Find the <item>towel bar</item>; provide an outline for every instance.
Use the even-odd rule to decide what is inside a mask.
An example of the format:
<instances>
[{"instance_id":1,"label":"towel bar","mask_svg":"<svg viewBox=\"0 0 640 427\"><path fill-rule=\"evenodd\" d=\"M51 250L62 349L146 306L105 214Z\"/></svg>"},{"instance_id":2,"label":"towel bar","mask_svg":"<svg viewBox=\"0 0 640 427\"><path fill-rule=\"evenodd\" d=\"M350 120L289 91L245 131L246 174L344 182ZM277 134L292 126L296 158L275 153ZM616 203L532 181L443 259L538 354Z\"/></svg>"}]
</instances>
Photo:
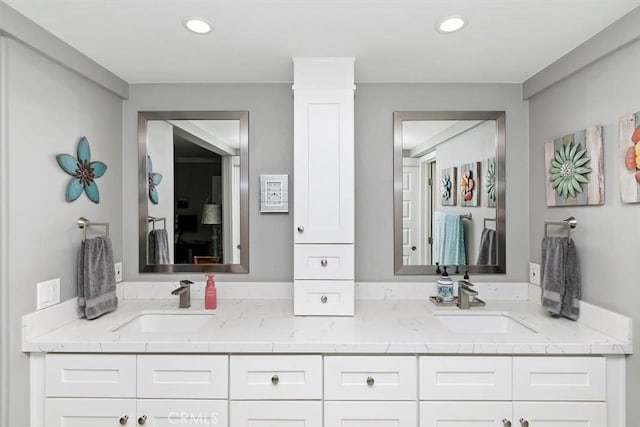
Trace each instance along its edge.
<instances>
[{"instance_id":1,"label":"towel bar","mask_svg":"<svg viewBox=\"0 0 640 427\"><path fill-rule=\"evenodd\" d=\"M571 238L571 230L577 227L577 219L572 216L564 220L558 221L554 220L544 221L544 226L545 224L544 233L545 238L548 234L548 225L554 225L563 226L567 228L567 236Z\"/></svg>"},{"instance_id":2,"label":"towel bar","mask_svg":"<svg viewBox=\"0 0 640 427\"><path fill-rule=\"evenodd\" d=\"M84 217L80 217L77 222L79 228L84 230L83 239L83 241L86 240L87 234L87 229L92 226L103 226L105 227L106 237L109 237L109 226L110 226L108 222L93 222Z\"/></svg>"},{"instance_id":3,"label":"towel bar","mask_svg":"<svg viewBox=\"0 0 640 427\"><path fill-rule=\"evenodd\" d=\"M162 222L163 224L163 228L166 229L166 218L164 217L158 217L148 216L148 223L152 223L153 230L155 230L155 223L158 222Z\"/></svg>"},{"instance_id":4,"label":"towel bar","mask_svg":"<svg viewBox=\"0 0 640 427\"><path fill-rule=\"evenodd\" d=\"M463 219L472 220L472 215L471 213L468 213L460 215Z\"/></svg>"},{"instance_id":5,"label":"towel bar","mask_svg":"<svg viewBox=\"0 0 640 427\"><path fill-rule=\"evenodd\" d=\"M497 224L497 219L495 218L484 218L483 220L483 224L484 228L487 228L487 223L490 222L496 222Z\"/></svg>"}]
</instances>

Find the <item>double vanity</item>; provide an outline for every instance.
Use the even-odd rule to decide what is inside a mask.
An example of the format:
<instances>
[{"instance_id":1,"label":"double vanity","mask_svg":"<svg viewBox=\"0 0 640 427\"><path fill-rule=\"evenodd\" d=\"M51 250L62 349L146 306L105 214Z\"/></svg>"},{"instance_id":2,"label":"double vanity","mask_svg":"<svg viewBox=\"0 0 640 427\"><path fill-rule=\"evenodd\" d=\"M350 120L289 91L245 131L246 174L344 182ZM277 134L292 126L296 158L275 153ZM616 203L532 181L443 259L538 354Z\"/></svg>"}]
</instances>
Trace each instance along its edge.
<instances>
[{"instance_id":1,"label":"double vanity","mask_svg":"<svg viewBox=\"0 0 640 427\"><path fill-rule=\"evenodd\" d=\"M291 299L221 299L215 312L204 310L197 295L189 309L178 309L176 297L170 297L171 284L166 284L161 299L121 299L118 310L94 321L76 318L74 300L54 308L58 313L42 311L24 317L24 351L31 352L32 426L201 425L244 427L292 425L305 427L374 425L408 427L426 427L458 424L468 426L620 426L624 417L624 355L631 352L629 319L583 303L581 322L548 317L534 298L528 301L526 284L477 285L488 305L468 310L437 307L428 300L429 288L422 291L425 297L400 299L357 299L355 317L294 317ZM499 288L509 289L508 300L501 299ZM125 284L133 288L152 285Z\"/></svg>"}]
</instances>

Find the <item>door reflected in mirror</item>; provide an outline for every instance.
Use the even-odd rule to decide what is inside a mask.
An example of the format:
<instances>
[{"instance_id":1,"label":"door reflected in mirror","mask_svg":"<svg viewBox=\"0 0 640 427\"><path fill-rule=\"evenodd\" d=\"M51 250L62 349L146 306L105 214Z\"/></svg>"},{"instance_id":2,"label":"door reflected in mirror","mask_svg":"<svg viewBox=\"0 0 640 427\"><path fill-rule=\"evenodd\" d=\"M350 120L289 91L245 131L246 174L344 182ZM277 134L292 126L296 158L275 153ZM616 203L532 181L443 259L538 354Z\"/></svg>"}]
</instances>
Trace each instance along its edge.
<instances>
[{"instance_id":1,"label":"door reflected in mirror","mask_svg":"<svg viewBox=\"0 0 640 427\"><path fill-rule=\"evenodd\" d=\"M437 266L459 266L472 272L504 273L504 182L501 178L504 170L504 112L399 112L394 114L394 156L395 268L396 274L434 274Z\"/></svg>"},{"instance_id":2,"label":"door reflected in mirror","mask_svg":"<svg viewBox=\"0 0 640 427\"><path fill-rule=\"evenodd\" d=\"M141 173L140 228L140 271L211 271L248 272L247 166L248 112L140 112L139 117L140 153L144 152L146 169Z\"/></svg>"}]
</instances>

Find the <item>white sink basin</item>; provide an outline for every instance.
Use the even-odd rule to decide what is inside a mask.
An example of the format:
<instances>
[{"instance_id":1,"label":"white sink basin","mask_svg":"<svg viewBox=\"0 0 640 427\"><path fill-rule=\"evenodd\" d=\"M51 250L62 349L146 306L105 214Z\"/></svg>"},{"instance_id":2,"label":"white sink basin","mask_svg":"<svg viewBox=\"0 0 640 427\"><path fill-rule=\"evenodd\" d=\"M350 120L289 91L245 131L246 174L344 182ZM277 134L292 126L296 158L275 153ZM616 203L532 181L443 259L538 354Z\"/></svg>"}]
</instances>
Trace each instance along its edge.
<instances>
[{"instance_id":1,"label":"white sink basin","mask_svg":"<svg viewBox=\"0 0 640 427\"><path fill-rule=\"evenodd\" d=\"M171 333L182 332L186 333L199 331L204 327L207 322L213 318L214 314L204 313L142 313L116 327L112 331L126 332L149 333Z\"/></svg>"},{"instance_id":2,"label":"white sink basin","mask_svg":"<svg viewBox=\"0 0 640 427\"><path fill-rule=\"evenodd\" d=\"M438 320L448 331L456 333L475 334L525 334L538 333L538 330L504 314L495 314L491 313L475 314L441 313L434 315Z\"/></svg>"}]
</instances>

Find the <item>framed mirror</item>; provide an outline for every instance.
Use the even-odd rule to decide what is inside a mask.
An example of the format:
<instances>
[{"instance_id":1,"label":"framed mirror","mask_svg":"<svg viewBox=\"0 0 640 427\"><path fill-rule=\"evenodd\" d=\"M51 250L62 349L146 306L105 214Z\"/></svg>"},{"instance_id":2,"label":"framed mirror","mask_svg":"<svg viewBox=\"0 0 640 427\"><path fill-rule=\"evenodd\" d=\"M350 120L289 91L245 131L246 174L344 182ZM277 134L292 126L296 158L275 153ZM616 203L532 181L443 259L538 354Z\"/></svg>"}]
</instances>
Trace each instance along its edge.
<instances>
[{"instance_id":1,"label":"framed mirror","mask_svg":"<svg viewBox=\"0 0 640 427\"><path fill-rule=\"evenodd\" d=\"M394 270L396 275L416 275L439 274L446 265L450 274L457 270L462 275L466 269L471 273L502 274L506 273L505 230L505 111L453 111L449 112L394 112Z\"/></svg>"},{"instance_id":2,"label":"framed mirror","mask_svg":"<svg viewBox=\"0 0 640 427\"><path fill-rule=\"evenodd\" d=\"M245 111L146 111L138 113L139 227L139 272L212 272L249 273L248 128L249 113Z\"/></svg>"}]
</instances>

